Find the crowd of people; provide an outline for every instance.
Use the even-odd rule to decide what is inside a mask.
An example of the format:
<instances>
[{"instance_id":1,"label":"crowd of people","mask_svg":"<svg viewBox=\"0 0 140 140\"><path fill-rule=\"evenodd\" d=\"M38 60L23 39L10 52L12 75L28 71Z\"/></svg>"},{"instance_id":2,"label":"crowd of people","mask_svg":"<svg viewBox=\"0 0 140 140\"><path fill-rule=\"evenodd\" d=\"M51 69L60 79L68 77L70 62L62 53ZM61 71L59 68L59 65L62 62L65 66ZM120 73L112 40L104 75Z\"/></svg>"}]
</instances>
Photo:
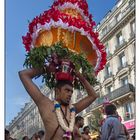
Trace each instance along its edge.
<instances>
[{"instance_id":1,"label":"crowd of people","mask_svg":"<svg viewBox=\"0 0 140 140\"><path fill-rule=\"evenodd\" d=\"M45 136L44 138L45 134L44 130L40 130L40 131L34 133L30 139L28 135L27 137L27 135L22 137L22 140L45 140ZM12 138L10 135L10 133L6 128L5 131L5 140L19 140L15 138Z\"/></svg>"},{"instance_id":2,"label":"crowd of people","mask_svg":"<svg viewBox=\"0 0 140 140\"><path fill-rule=\"evenodd\" d=\"M99 134L96 138L92 138L91 136L90 127L88 126L84 126L84 119L83 117L78 115L78 116L75 117L75 121L74 128L72 134L72 140L135 140L135 131L134 133L131 137L127 130L127 129L123 123L121 122L122 120L119 115L117 111L117 109L115 105L110 103L111 104L105 105L103 109L104 109L104 113L106 114L106 118L102 121ZM45 131L43 130L41 130L36 133L33 134L31 138L30 138L27 136L23 136L22 140L45 140ZM18 140L11 137L10 138L10 133L9 131L5 129L5 140ZM48 140L54 140L56 139L52 138Z\"/></svg>"},{"instance_id":3,"label":"crowd of people","mask_svg":"<svg viewBox=\"0 0 140 140\"><path fill-rule=\"evenodd\" d=\"M67 81L63 75L64 79L58 80L54 88L55 94L55 99L51 101L48 97L41 93L41 92L37 86L32 80L34 78L44 73L48 72L56 72L56 67L52 64L48 65L50 66L45 66L45 71L44 68L40 69L31 68L20 71L19 74L21 80L24 86L28 93L34 101L37 106L43 122L44 124L45 129L45 133L42 131L39 132L34 134L30 139L31 140L92 140L91 136L90 135L89 136L90 132L89 126L82 127L84 126L84 118L76 115L85 109L91 104L93 103L98 96L97 95L93 88L83 75L79 72L75 72L75 77L78 78L84 87L86 91L87 95L81 100L74 104L71 104L71 99L73 92L73 84L71 80L67 78ZM116 106L112 104L108 104L104 106L103 106L106 117L102 123L99 137L96 139L101 140L133 140L136 138L131 139L126 130L124 126L121 122L118 115ZM6 130L6 140L15 140L10 137L10 133ZM28 136L23 136L23 140L29 140ZM83 131L80 130L83 129Z\"/></svg>"},{"instance_id":4,"label":"crowd of people","mask_svg":"<svg viewBox=\"0 0 140 140\"><path fill-rule=\"evenodd\" d=\"M80 116L76 116L75 121L74 130L73 131L73 135L75 140L91 140L91 136L88 134L90 134L90 130L89 126L84 126L84 118ZM80 129L83 128L83 130L81 133Z\"/></svg>"}]
</instances>

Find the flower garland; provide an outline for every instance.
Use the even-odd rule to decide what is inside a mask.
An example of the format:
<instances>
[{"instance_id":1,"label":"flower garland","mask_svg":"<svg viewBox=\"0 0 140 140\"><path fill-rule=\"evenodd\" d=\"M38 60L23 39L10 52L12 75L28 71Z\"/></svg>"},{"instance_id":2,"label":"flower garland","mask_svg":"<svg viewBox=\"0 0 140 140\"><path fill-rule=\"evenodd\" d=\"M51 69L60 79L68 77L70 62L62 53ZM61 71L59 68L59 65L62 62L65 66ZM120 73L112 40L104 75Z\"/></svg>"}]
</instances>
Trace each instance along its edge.
<instances>
[{"instance_id":1,"label":"flower garland","mask_svg":"<svg viewBox=\"0 0 140 140\"><path fill-rule=\"evenodd\" d=\"M31 49L31 51L27 53L24 65L27 68L38 68L36 69L44 68L44 64L45 65L49 66L50 63L55 63L55 64L57 71L55 72L61 72L61 63L60 63L64 58L72 62L75 66L75 68L73 68L77 71L80 71L91 85L93 86L97 84L98 83L96 78L93 74L94 67L88 62L84 54L81 53L79 54L74 53L67 48L63 47L63 45L62 43L58 43L51 46L52 47L44 46L40 47ZM55 87L58 74L51 72L51 73L46 71L46 72L42 74L42 82L45 82L46 86L52 89ZM73 87L76 89L80 90L84 90L84 87L78 78L73 75L75 75L73 71L71 74L74 79L73 80ZM69 80L68 75L67 79L65 74L65 76L63 75L67 80ZM59 79L62 75L59 73Z\"/></svg>"},{"instance_id":2,"label":"flower garland","mask_svg":"<svg viewBox=\"0 0 140 140\"><path fill-rule=\"evenodd\" d=\"M75 121L75 116L76 112L75 114L75 109L73 105L71 103L70 106L70 122L69 127L65 124L62 114L60 110L61 105L55 100L54 103L55 110L58 121L63 130L65 130L65 134L62 136L65 138L69 138L67 139L71 140L72 137L71 134L73 130Z\"/></svg>"},{"instance_id":3,"label":"flower garland","mask_svg":"<svg viewBox=\"0 0 140 140\"><path fill-rule=\"evenodd\" d=\"M83 17L84 17L85 21L89 21L88 22L91 26L91 27L95 26L95 22L92 20L92 16L93 15L89 14L88 10L88 6L86 1L84 0L77 0L79 1L75 0L66 0L60 1L62 0L57 0L53 3L52 8L58 9L56 8L61 9L62 9L66 8L64 9L69 8L76 9L80 12Z\"/></svg>"},{"instance_id":4,"label":"flower garland","mask_svg":"<svg viewBox=\"0 0 140 140\"><path fill-rule=\"evenodd\" d=\"M40 16L36 16L30 23L29 26L29 30L26 35L22 37L23 41L23 43L25 46L27 52L29 52L33 47L34 49L34 42L38 36L39 31L44 30L51 30L51 28L61 28L66 29L72 32L74 31L82 33L80 34L86 36L91 43L93 48L96 52L97 57L96 61L96 65L93 67L97 75L99 71L103 69L106 63L106 54L104 45L102 44L98 38L98 32L94 32L93 28L96 24L95 23L92 19L92 15L88 13L88 5L86 1L87 0L55 0L53 4L49 10L43 12ZM71 15L67 14L60 10L68 9L70 8L71 9L75 9L80 13L83 18L83 19L76 17L72 17Z\"/></svg>"},{"instance_id":5,"label":"flower garland","mask_svg":"<svg viewBox=\"0 0 140 140\"><path fill-rule=\"evenodd\" d=\"M54 27L58 27L58 25L62 26L63 29L64 28L65 28L69 30L76 30L87 36L90 41L93 45L93 47L96 51L98 57L97 62L95 68L96 75L100 70L102 70L103 69L105 64L106 64L106 53L104 49L104 45L99 41L98 37L98 33L93 31L92 27L88 25L85 21L81 20L82 19L73 18L70 16L66 14L62 13L58 10L52 9L49 10L44 12L41 16L34 18L32 22L29 25L29 32L26 34L27 35L22 37L23 41L24 46L25 44L26 51L30 51L34 46L32 44L34 40L34 36L38 36L37 35L39 31L40 30L44 28L45 30L45 28L49 30L50 28L54 26ZM63 25L65 26L65 27L63 27ZM65 24L66 25L68 26L66 27ZM58 23L60 22L61 24Z\"/></svg>"}]
</instances>

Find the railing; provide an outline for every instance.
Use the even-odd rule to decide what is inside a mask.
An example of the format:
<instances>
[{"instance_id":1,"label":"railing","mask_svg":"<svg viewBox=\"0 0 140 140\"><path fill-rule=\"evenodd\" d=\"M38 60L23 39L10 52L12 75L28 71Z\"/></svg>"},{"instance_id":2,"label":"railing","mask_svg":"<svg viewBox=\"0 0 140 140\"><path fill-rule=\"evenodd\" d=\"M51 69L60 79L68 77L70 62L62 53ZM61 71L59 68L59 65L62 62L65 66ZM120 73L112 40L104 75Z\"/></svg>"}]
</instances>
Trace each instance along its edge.
<instances>
[{"instance_id":1,"label":"railing","mask_svg":"<svg viewBox=\"0 0 140 140\"><path fill-rule=\"evenodd\" d=\"M97 107L103 104L104 98L105 97L106 97L111 101L126 94L131 91L131 92L135 92L135 88L132 84L128 84L119 88L104 96L96 99L86 110L87 113L92 109Z\"/></svg>"}]
</instances>

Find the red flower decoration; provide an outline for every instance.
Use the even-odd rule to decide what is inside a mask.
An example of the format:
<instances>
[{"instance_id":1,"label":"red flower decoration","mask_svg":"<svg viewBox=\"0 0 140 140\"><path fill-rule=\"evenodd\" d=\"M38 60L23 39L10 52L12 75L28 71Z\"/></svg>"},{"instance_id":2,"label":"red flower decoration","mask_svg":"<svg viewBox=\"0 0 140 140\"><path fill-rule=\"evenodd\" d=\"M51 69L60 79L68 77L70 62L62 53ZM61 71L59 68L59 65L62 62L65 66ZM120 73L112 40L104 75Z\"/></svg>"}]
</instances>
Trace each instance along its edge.
<instances>
[{"instance_id":1,"label":"red flower decoration","mask_svg":"<svg viewBox=\"0 0 140 140\"><path fill-rule=\"evenodd\" d=\"M85 0L79 0L81 1L73 0L57 0L59 1L55 1L52 6L48 11L44 11L40 16L36 16L33 20L29 25L29 32L26 34L27 35L22 37L23 41L24 46L25 44L26 51L30 51L32 41L33 41L32 35L35 31L37 28L38 23L42 25L49 23L53 18L54 22L60 21L58 20L61 19L63 23L67 23L68 24L68 28L72 26L73 26L79 29L84 29L84 32L90 35L90 36L93 41L93 42L96 46L101 55L101 58L98 66L96 70L96 74L101 70L103 69L105 65L107 60L106 59L106 53L104 50L105 47L104 46L100 41L98 38L99 35L98 32L94 32L93 30L93 26L95 26L95 22L92 19L92 15L88 13L88 6ZM74 17L71 16L62 12L57 9L58 6L62 6L65 2L72 2L70 3L75 4L77 3L80 9L82 9L85 15L89 20L89 22L88 22L83 19L78 18Z\"/></svg>"}]
</instances>

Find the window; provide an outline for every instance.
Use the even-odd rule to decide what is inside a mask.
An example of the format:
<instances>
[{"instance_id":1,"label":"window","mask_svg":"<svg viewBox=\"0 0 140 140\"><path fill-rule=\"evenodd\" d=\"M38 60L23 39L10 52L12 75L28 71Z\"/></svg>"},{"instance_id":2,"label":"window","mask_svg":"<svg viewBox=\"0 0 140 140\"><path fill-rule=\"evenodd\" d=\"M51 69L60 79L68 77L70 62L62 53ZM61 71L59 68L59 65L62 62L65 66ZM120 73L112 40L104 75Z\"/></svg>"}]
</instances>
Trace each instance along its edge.
<instances>
[{"instance_id":1,"label":"window","mask_svg":"<svg viewBox=\"0 0 140 140\"><path fill-rule=\"evenodd\" d=\"M109 56L109 48L107 46L106 49L107 56Z\"/></svg>"},{"instance_id":2,"label":"window","mask_svg":"<svg viewBox=\"0 0 140 140\"><path fill-rule=\"evenodd\" d=\"M110 56L109 45L107 44L109 43L105 44L107 56L108 58Z\"/></svg>"},{"instance_id":3,"label":"window","mask_svg":"<svg viewBox=\"0 0 140 140\"><path fill-rule=\"evenodd\" d=\"M109 26L112 28L116 23L114 18L112 18L109 22Z\"/></svg>"},{"instance_id":4,"label":"window","mask_svg":"<svg viewBox=\"0 0 140 140\"><path fill-rule=\"evenodd\" d=\"M105 35L107 32L107 27L104 27L102 30L102 35Z\"/></svg>"},{"instance_id":5,"label":"window","mask_svg":"<svg viewBox=\"0 0 140 140\"><path fill-rule=\"evenodd\" d=\"M135 21L132 21L130 24L131 29L131 33L135 33Z\"/></svg>"},{"instance_id":6,"label":"window","mask_svg":"<svg viewBox=\"0 0 140 140\"><path fill-rule=\"evenodd\" d=\"M128 120L132 119L133 117L132 109L131 104L132 103L126 103L128 104L124 104L124 119L125 121Z\"/></svg>"},{"instance_id":7,"label":"window","mask_svg":"<svg viewBox=\"0 0 140 140\"><path fill-rule=\"evenodd\" d=\"M117 43L118 45L122 45L124 40L123 39L122 33L120 32L121 33L117 34L116 38L117 36Z\"/></svg>"},{"instance_id":8,"label":"window","mask_svg":"<svg viewBox=\"0 0 140 140\"><path fill-rule=\"evenodd\" d=\"M107 85L106 90L107 94L111 93L113 90L113 89L112 85L108 86Z\"/></svg>"},{"instance_id":9,"label":"window","mask_svg":"<svg viewBox=\"0 0 140 140\"><path fill-rule=\"evenodd\" d=\"M128 77L127 76L121 79L121 85L123 86L128 84Z\"/></svg>"},{"instance_id":10,"label":"window","mask_svg":"<svg viewBox=\"0 0 140 140\"><path fill-rule=\"evenodd\" d=\"M125 53L121 53L119 56L120 61L120 65L123 67L125 67L127 63L126 62L126 58L124 54Z\"/></svg>"},{"instance_id":11,"label":"window","mask_svg":"<svg viewBox=\"0 0 140 140\"><path fill-rule=\"evenodd\" d=\"M119 12L116 16L116 20L117 22L121 20L122 14L120 13Z\"/></svg>"},{"instance_id":12,"label":"window","mask_svg":"<svg viewBox=\"0 0 140 140\"><path fill-rule=\"evenodd\" d=\"M106 66L105 71L106 69L106 75L111 75L111 70L109 62Z\"/></svg>"}]
</instances>

